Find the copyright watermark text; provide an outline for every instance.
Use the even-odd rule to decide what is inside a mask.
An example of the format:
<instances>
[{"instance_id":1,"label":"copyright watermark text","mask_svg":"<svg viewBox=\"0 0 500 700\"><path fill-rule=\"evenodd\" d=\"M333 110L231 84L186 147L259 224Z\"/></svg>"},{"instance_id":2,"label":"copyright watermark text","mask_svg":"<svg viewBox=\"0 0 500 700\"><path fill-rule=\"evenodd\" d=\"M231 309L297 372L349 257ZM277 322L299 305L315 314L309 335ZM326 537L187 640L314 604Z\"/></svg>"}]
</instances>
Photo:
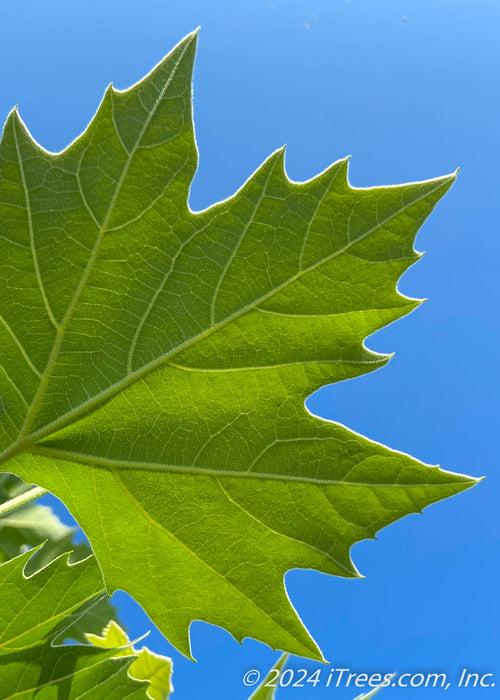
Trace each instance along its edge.
<instances>
[{"instance_id":1,"label":"copyright watermark text","mask_svg":"<svg viewBox=\"0 0 500 700\"><path fill-rule=\"evenodd\" d=\"M439 672L369 673L354 671L348 668L331 668L319 668L314 670L299 668L272 669L267 677L257 669L250 669L243 676L243 684L248 687L256 686L265 677L263 686L271 688L282 687L305 688L320 686L328 688L354 688L369 691L378 687L417 688L434 688L445 690L452 688L466 688L489 689L496 687L493 673L479 672L465 668L453 675L443 672Z\"/></svg>"}]
</instances>

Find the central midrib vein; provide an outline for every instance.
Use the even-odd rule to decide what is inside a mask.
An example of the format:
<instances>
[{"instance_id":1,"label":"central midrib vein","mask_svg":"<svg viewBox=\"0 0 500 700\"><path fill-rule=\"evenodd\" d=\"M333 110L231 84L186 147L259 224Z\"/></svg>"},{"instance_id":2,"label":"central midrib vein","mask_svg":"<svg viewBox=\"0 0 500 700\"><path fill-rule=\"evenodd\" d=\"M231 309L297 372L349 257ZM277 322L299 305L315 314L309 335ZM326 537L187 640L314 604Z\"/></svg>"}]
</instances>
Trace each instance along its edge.
<instances>
[{"instance_id":1,"label":"central midrib vein","mask_svg":"<svg viewBox=\"0 0 500 700\"><path fill-rule=\"evenodd\" d=\"M227 324L235 320L264 302L306 274L344 253L352 247L379 229L407 209L416 204L447 184L446 180L440 178L436 187L405 204L394 213L342 247L308 267L298 271L292 276L264 295L226 317L210 328L178 345L170 351L126 376L120 381L96 395L59 418L28 435L24 434L12 445L0 454L0 464L16 454L31 446L37 441L75 421L87 414L95 410L121 392L162 365L167 363L189 347L207 338Z\"/></svg>"},{"instance_id":2,"label":"central midrib vein","mask_svg":"<svg viewBox=\"0 0 500 700\"><path fill-rule=\"evenodd\" d=\"M300 475L267 472L227 470L165 463L129 461L85 454L41 445L35 446L30 450L30 454L43 456L50 459L61 460L82 464L93 467L114 470L118 469L123 470L167 472L218 478L239 479L250 479L305 483L317 486L344 486L365 488L420 489L422 485L409 482L380 482L353 481L346 479L323 478ZM453 484L436 482L428 485L435 487L449 489L451 485L460 488L463 484L471 484L471 478L460 474L453 474L456 479Z\"/></svg>"}]
</instances>

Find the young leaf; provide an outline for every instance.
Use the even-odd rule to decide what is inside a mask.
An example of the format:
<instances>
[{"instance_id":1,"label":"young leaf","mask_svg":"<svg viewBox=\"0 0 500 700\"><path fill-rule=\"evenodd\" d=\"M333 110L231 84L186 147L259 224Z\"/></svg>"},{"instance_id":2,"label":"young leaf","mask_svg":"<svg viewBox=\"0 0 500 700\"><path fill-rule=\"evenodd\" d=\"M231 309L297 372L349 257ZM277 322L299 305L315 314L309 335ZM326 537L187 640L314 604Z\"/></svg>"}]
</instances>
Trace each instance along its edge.
<instances>
[{"instance_id":1,"label":"young leaf","mask_svg":"<svg viewBox=\"0 0 500 700\"><path fill-rule=\"evenodd\" d=\"M101 635L87 634L87 640L97 647L110 648L122 647L114 656L136 656L129 668L129 673L134 679L145 680L149 681L148 694L153 700L167 700L173 689L171 677L173 664L171 659L153 652L144 646L139 650L135 649L123 629L114 621L110 621L103 630Z\"/></svg>"},{"instance_id":2,"label":"young leaf","mask_svg":"<svg viewBox=\"0 0 500 700\"><path fill-rule=\"evenodd\" d=\"M415 308L419 302L397 293L397 279L418 257L412 246L416 231L454 180L454 176L394 187L351 188L344 159L307 183L290 182L284 170L284 149L274 152L234 196L200 213L189 210L188 195L197 160L191 112L191 80L196 34L186 37L146 78L124 93L110 87L88 129L63 153L50 154L34 142L15 109L7 119L0 147L0 260L3 291L0 303L0 460L6 469L53 492L65 502L90 539L110 592L120 587L133 595L178 650L190 654L189 625L196 619L224 626L239 640L248 635L295 654L323 658L289 602L282 577L290 568L311 568L341 576L358 576L349 554L352 545L399 518L471 486L475 480L436 469L307 413L303 400L321 385L355 377L384 365L390 358L367 350L363 338Z\"/></svg>"},{"instance_id":3,"label":"young leaf","mask_svg":"<svg viewBox=\"0 0 500 700\"><path fill-rule=\"evenodd\" d=\"M102 578L93 556L69 567L66 553L30 577L25 577L25 566L33 552L29 551L0 566L0 598L2 602L0 609L0 686L3 699L17 698L21 699L63 697L69 700L80 698L122 700L129 698L147 700L146 685L129 677L127 670L134 659L115 659L116 650L98 650L88 646L54 646L55 640L71 621L71 615L95 597L97 591L102 593Z\"/></svg>"}]
</instances>

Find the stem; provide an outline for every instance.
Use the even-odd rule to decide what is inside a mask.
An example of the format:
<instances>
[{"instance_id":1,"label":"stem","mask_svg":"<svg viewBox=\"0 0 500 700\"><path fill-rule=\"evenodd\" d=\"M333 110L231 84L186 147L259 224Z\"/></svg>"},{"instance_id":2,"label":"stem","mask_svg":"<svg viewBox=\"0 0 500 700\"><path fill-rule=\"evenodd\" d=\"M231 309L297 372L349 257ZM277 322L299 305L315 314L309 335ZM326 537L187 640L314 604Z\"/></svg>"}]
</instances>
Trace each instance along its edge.
<instances>
[{"instance_id":1,"label":"stem","mask_svg":"<svg viewBox=\"0 0 500 700\"><path fill-rule=\"evenodd\" d=\"M0 505L0 518L9 514L19 508L31 502L48 493L48 491L42 487L36 486L16 497L11 499Z\"/></svg>"}]
</instances>

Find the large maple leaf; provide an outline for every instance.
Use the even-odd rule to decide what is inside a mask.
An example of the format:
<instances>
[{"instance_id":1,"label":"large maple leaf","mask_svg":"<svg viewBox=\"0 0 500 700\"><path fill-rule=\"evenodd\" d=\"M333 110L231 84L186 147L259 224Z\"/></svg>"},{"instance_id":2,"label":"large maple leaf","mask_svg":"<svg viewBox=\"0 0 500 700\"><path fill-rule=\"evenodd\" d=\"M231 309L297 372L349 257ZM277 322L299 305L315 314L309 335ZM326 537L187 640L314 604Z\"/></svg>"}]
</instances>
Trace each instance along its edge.
<instances>
[{"instance_id":1,"label":"large maple leaf","mask_svg":"<svg viewBox=\"0 0 500 700\"><path fill-rule=\"evenodd\" d=\"M468 488L475 480L435 469L355 434L343 426L311 416L304 407L305 398L322 385L354 377L383 366L389 357L371 352L362 344L365 337L415 308L419 302L397 293L397 279L418 257L412 243L420 225L453 182L454 175L402 186L353 189L347 181L347 160L338 161L310 182L292 183L284 171L284 150L272 154L235 195L201 213L188 208L189 187L198 162L191 115L191 76L196 43L194 33L182 41L146 78L124 93L110 87L86 132L60 154L49 153L36 144L14 109L6 123L0 147L0 256L2 288L0 307L0 447L2 468L47 488L65 502L90 539L110 592L120 587L135 596L175 647L189 655L189 624L196 619L224 626L239 640L248 635L296 654L322 658L287 598L283 575L291 568L311 568L341 576L358 576L348 553L353 543L373 536L378 529L433 502Z\"/></svg>"}]
</instances>

